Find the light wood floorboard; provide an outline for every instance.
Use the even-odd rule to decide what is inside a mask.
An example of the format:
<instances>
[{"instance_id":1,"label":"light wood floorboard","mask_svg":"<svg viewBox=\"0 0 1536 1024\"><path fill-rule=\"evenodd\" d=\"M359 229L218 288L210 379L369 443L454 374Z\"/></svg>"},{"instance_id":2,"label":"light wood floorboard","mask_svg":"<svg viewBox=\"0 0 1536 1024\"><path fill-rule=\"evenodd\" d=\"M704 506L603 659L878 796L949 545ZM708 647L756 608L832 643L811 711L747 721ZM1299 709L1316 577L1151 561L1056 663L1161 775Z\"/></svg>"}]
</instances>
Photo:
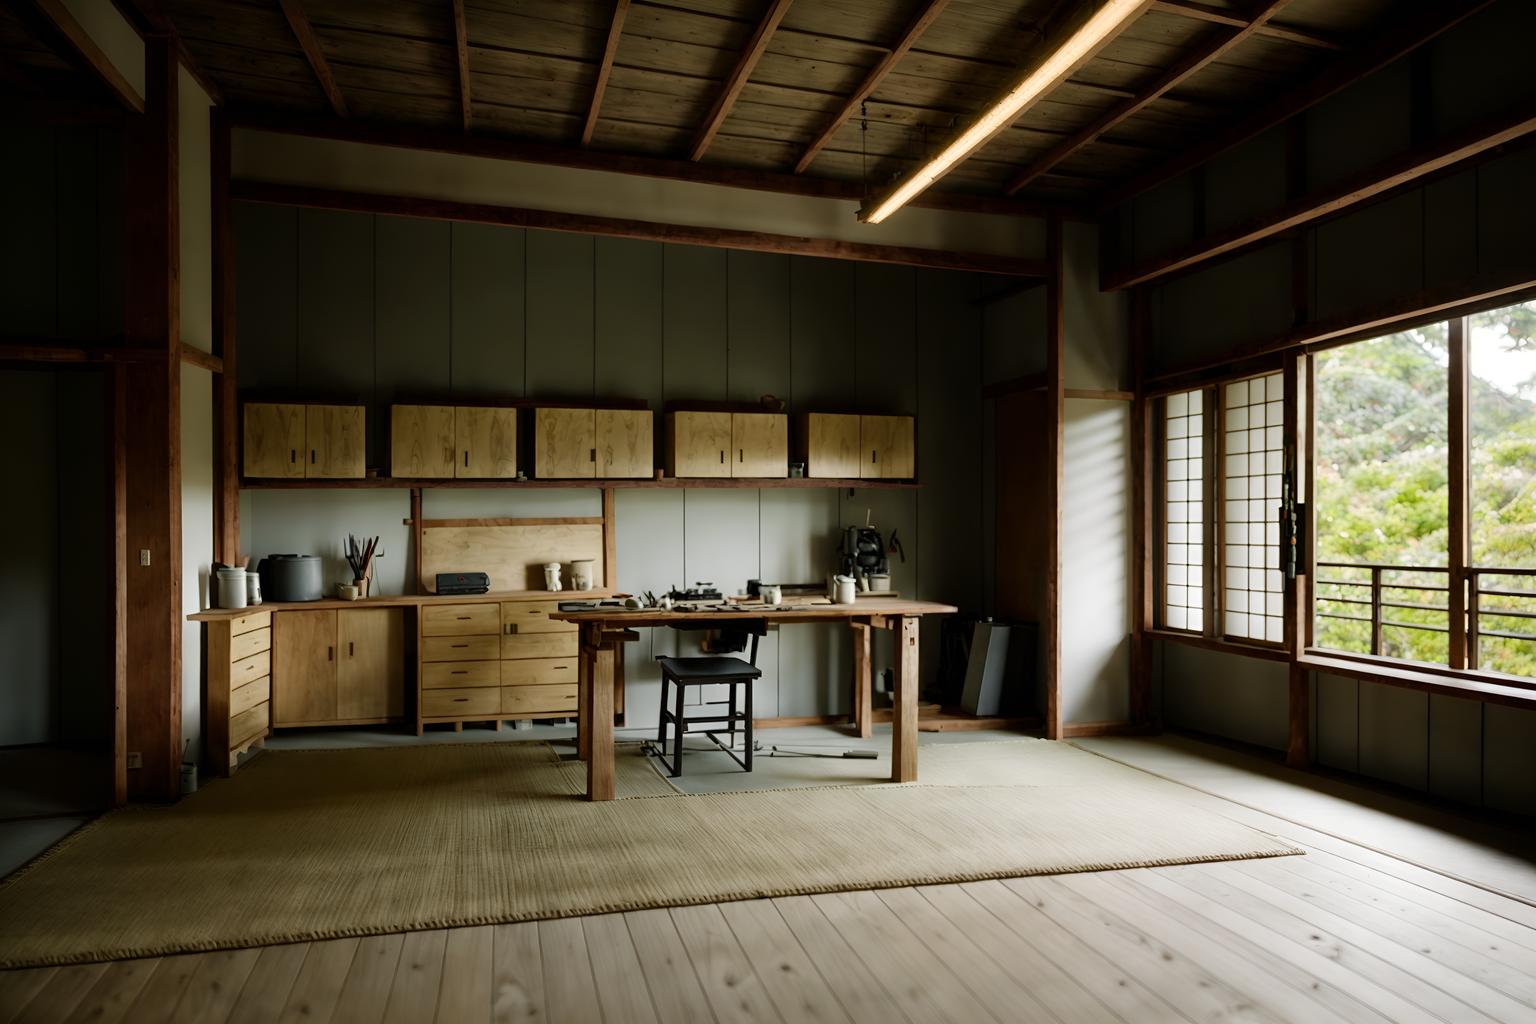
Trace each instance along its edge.
<instances>
[{"instance_id":1,"label":"light wood floorboard","mask_svg":"<svg viewBox=\"0 0 1536 1024\"><path fill-rule=\"evenodd\" d=\"M1284 819L1252 806L1223 803L1224 813L1302 846L1302 857L822 895L361 938L0 973L0 1024L29 1021L381 1022L626 1022L849 1021L861 1024L1040 1021L1046 1024L1201 1024L1220 1021L1442 1024L1536 1021L1536 907L1500 894L1494 882L1512 873L1505 851L1493 851L1489 878L1477 878L1477 861L1459 844L1453 871L1436 871L1433 844L1417 854L1389 855L1303 824L1304 798L1291 794Z\"/></svg>"}]
</instances>

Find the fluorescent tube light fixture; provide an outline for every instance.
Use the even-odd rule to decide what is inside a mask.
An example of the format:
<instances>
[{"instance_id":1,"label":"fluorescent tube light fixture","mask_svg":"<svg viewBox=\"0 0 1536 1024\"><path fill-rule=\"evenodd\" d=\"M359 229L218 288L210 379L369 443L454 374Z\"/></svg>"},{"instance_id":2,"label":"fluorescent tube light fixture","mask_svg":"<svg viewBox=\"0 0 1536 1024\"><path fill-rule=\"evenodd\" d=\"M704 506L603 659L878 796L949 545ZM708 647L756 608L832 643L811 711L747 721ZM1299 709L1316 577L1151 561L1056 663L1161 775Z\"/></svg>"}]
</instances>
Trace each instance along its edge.
<instances>
[{"instance_id":1,"label":"fluorescent tube light fixture","mask_svg":"<svg viewBox=\"0 0 1536 1024\"><path fill-rule=\"evenodd\" d=\"M1042 97L1116 35L1131 20L1149 6L1149 0L1106 0L1056 48L1030 70L1025 77L939 152L899 182L883 197L860 211L860 221L869 224L878 224L916 197L973 152L1010 124L1028 107Z\"/></svg>"}]
</instances>

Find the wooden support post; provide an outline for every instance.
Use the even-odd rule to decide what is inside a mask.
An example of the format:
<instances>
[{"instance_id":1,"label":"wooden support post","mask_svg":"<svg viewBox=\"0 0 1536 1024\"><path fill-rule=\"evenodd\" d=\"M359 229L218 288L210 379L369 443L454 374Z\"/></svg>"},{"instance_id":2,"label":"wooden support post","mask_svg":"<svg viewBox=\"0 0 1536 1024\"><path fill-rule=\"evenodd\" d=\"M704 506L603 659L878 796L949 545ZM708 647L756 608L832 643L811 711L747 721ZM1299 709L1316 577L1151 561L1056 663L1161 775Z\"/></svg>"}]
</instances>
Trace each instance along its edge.
<instances>
[{"instance_id":1,"label":"wooden support post","mask_svg":"<svg viewBox=\"0 0 1536 1024\"><path fill-rule=\"evenodd\" d=\"M587 761L588 799L595 802L615 799L614 757L614 715L613 704L615 651L603 644L601 624L583 627L583 644L591 653L592 660L588 687L588 733L589 755Z\"/></svg>"},{"instance_id":2,"label":"wooden support post","mask_svg":"<svg viewBox=\"0 0 1536 1024\"><path fill-rule=\"evenodd\" d=\"M871 627L866 623L850 622L854 637L853 702L852 722L856 733L860 738L869 738L872 734L872 684Z\"/></svg>"},{"instance_id":3,"label":"wooden support post","mask_svg":"<svg viewBox=\"0 0 1536 1024\"><path fill-rule=\"evenodd\" d=\"M240 556L239 486L239 435L235 303L235 254L230 193L231 129L222 108L213 108L211 132L211 170L212 292L214 345L222 363L214 381L214 421L216 444L214 466L215 559L234 565Z\"/></svg>"},{"instance_id":4,"label":"wooden support post","mask_svg":"<svg viewBox=\"0 0 1536 1024\"><path fill-rule=\"evenodd\" d=\"M1311 761L1311 673L1300 661L1306 645L1310 615L1310 562L1307 556L1307 538L1301 537L1301 550L1296 552L1297 572L1295 579L1284 581L1284 637L1289 658L1288 704L1289 731L1286 761L1291 767L1308 768ZM1292 484L1295 489L1294 499L1299 502L1308 491L1311 458L1309 446L1310 398L1308 387L1310 355L1302 354L1286 357L1283 373L1285 396L1283 419L1284 436L1295 455Z\"/></svg>"},{"instance_id":5,"label":"wooden support post","mask_svg":"<svg viewBox=\"0 0 1536 1024\"><path fill-rule=\"evenodd\" d=\"M126 601L120 606L119 629L125 629L126 756L136 755L140 766L126 772L130 798L171 801L179 793L182 646L179 257L177 57L173 40L161 34L145 38L145 112L129 121L126 129L125 342L160 353L155 361L137 362L121 368L126 380L118 398L133 405L124 425L124 467L117 481L125 519Z\"/></svg>"},{"instance_id":6,"label":"wooden support post","mask_svg":"<svg viewBox=\"0 0 1536 1024\"><path fill-rule=\"evenodd\" d=\"M1449 323L1449 507L1448 582L1449 635L1448 666L1453 669L1464 669L1475 665L1475 655L1469 653L1468 624L1468 594L1470 557L1470 479L1467 455L1469 432L1469 344L1466 317L1455 317Z\"/></svg>"},{"instance_id":7,"label":"wooden support post","mask_svg":"<svg viewBox=\"0 0 1536 1024\"><path fill-rule=\"evenodd\" d=\"M1132 338L1135 397L1131 410L1133 530L1132 545L1133 586L1132 663L1130 702L1130 720L1137 727L1150 726L1154 717L1152 706L1152 643L1148 632L1155 624L1156 594L1154 563L1163 553L1151 539L1155 521L1151 467L1158 465L1152 454L1153 438L1152 410L1155 404L1145 396L1143 388L1147 341L1150 326L1148 297L1144 289L1136 289L1132 296Z\"/></svg>"},{"instance_id":8,"label":"wooden support post","mask_svg":"<svg viewBox=\"0 0 1536 1024\"><path fill-rule=\"evenodd\" d=\"M1048 221L1047 250L1046 398L1045 410L1047 461L1044 483L1047 526L1045 570L1047 575L1042 642L1046 707L1044 728L1046 739L1062 739L1060 655L1061 623L1061 541L1063 486L1063 422L1065 397L1063 362L1063 230L1061 218L1053 215Z\"/></svg>"},{"instance_id":9,"label":"wooden support post","mask_svg":"<svg viewBox=\"0 0 1536 1024\"><path fill-rule=\"evenodd\" d=\"M112 750L113 766L113 806L121 806L128 801L127 755L128 751L127 716L128 612L127 467L126 444L127 409L127 369L125 364L117 364L109 368L112 390L109 445L109 492L113 497L113 512L111 522L111 546L114 561L113 616L113 704L114 712Z\"/></svg>"},{"instance_id":10,"label":"wooden support post","mask_svg":"<svg viewBox=\"0 0 1536 1024\"><path fill-rule=\"evenodd\" d=\"M892 782L913 782L917 780L918 706L919 672L919 617L902 616L896 629L896 675L892 724Z\"/></svg>"}]
</instances>

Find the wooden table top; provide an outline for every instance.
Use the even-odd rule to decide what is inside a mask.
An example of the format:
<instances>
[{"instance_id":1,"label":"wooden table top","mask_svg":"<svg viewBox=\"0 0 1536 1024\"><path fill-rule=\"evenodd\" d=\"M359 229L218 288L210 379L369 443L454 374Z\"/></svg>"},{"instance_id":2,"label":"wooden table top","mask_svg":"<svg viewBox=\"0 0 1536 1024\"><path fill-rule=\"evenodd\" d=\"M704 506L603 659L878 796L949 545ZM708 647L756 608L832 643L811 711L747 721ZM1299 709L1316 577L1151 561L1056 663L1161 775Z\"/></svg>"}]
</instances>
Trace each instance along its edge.
<instances>
[{"instance_id":1,"label":"wooden table top","mask_svg":"<svg viewBox=\"0 0 1536 1024\"><path fill-rule=\"evenodd\" d=\"M577 599L594 599L611 596L612 589L596 588L589 591L548 591L542 590L496 591L478 594L445 595L431 594L403 595L383 595L351 600L329 597L306 602L270 602L239 609L207 609L185 616L190 621L217 621L267 611L346 609L392 607L411 607L506 601L532 601L549 602Z\"/></svg>"},{"instance_id":2,"label":"wooden table top","mask_svg":"<svg viewBox=\"0 0 1536 1024\"><path fill-rule=\"evenodd\" d=\"M693 622L720 622L732 619L759 620L781 623L794 623L902 616L918 617L926 615L955 613L959 608L946 604L913 600L866 598L854 604L786 604L778 606L755 604L733 604L727 607L664 610L652 608L635 610L613 607L576 611L557 611L550 614L551 619L579 623L599 623L632 626L664 626Z\"/></svg>"}]
</instances>

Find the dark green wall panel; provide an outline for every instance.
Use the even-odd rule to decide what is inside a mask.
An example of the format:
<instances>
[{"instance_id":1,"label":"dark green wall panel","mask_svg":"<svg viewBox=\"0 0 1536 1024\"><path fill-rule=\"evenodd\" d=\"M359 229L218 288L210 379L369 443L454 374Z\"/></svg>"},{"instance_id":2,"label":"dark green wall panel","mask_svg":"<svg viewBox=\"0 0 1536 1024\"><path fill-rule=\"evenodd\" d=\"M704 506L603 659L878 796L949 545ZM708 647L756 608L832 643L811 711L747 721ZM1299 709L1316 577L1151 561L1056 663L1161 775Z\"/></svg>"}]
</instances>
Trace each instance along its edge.
<instances>
[{"instance_id":1,"label":"dark green wall panel","mask_svg":"<svg viewBox=\"0 0 1536 1024\"><path fill-rule=\"evenodd\" d=\"M232 211L236 242L236 300L237 370L241 389L293 388L297 385L298 285L298 212L297 208L260 204L235 203Z\"/></svg>"},{"instance_id":2,"label":"dark green wall panel","mask_svg":"<svg viewBox=\"0 0 1536 1024\"><path fill-rule=\"evenodd\" d=\"M57 208L57 294L59 298L55 336L62 340L88 342L105 336L100 307L100 243L97 233L98 218L97 165L98 139L89 133L60 134L56 142L58 193L62 199Z\"/></svg>"},{"instance_id":3,"label":"dark green wall panel","mask_svg":"<svg viewBox=\"0 0 1536 1024\"><path fill-rule=\"evenodd\" d=\"M600 237L595 240L595 383L597 395L645 399L659 411L663 396L663 348L662 291L663 247L660 243L629 239Z\"/></svg>"},{"instance_id":4,"label":"dark green wall panel","mask_svg":"<svg viewBox=\"0 0 1536 1024\"><path fill-rule=\"evenodd\" d=\"M594 342L593 296L594 240L591 236L555 232L527 231L526 391L529 395L586 398L593 396Z\"/></svg>"},{"instance_id":5,"label":"dark green wall panel","mask_svg":"<svg viewBox=\"0 0 1536 1024\"><path fill-rule=\"evenodd\" d=\"M857 320L856 325L856 369L852 390L860 411L896 414L915 414L917 410L916 349L916 272L913 268L883 264L856 263Z\"/></svg>"},{"instance_id":6,"label":"dark green wall panel","mask_svg":"<svg viewBox=\"0 0 1536 1024\"><path fill-rule=\"evenodd\" d=\"M855 370L855 264L848 261L812 258L794 258L790 266L791 398L796 409L808 411L850 409L854 398L851 385Z\"/></svg>"},{"instance_id":7,"label":"dark green wall panel","mask_svg":"<svg viewBox=\"0 0 1536 1024\"><path fill-rule=\"evenodd\" d=\"M0 218L6 226L0 237L0 329L15 337L52 338L57 327L57 286L56 269L59 244L56 224L57 186L54 133L46 129L23 124L8 131L6 156L0 160Z\"/></svg>"},{"instance_id":8,"label":"dark green wall panel","mask_svg":"<svg viewBox=\"0 0 1536 1024\"><path fill-rule=\"evenodd\" d=\"M374 432L378 444L387 443L388 407L392 402L414 398L446 397L450 390L450 224L416 218L378 217L376 221L375 358L376 374Z\"/></svg>"},{"instance_id":9,"label":"dark green wall panel","mask_svg":"<svg viewBox=\"0 0 1536 1024\"><path fill-rule=\"evenodd\" d=\"M767 393L788 400L790 393L790 257L771 253L728 251L728 398L733 401L754 401Z\"/></svg>"},{"instance_id":10,"label":"dark green wall panel","mask_svg":"<svg viewBox=\"0 0 1536 1024\"><path fill-rule=\"evenodd\" d=\"M664 249L664 338L663 381L666 400L724 401L727 397L728 359L726 341L728 329L727 302L728 291L727 250L667 244Z\"/></svg>"},{"instance_id":11,"label":"dark green wall panel","mask_svg":"<svg viewBox=\"0 0 1536 1024\"><path fill-rule=\"evenodd\" d=\"M374 219L371 215L302 208L298 214L297 360L296 379L299 386L322 395L370 400L374 389Z\"/></svg>"},{"instance_id":12,"label":"dark green wall panel","mask_svg":"<svg viewBox=\"0 0 1536 1024\"><path fill-rule=\"evenodd\" d=\"M524 394L524 255L526 236L522 229L478 224L455 223L451 225L451 387L456 394L517 396Z\"/></svg>"}]
</instances>

